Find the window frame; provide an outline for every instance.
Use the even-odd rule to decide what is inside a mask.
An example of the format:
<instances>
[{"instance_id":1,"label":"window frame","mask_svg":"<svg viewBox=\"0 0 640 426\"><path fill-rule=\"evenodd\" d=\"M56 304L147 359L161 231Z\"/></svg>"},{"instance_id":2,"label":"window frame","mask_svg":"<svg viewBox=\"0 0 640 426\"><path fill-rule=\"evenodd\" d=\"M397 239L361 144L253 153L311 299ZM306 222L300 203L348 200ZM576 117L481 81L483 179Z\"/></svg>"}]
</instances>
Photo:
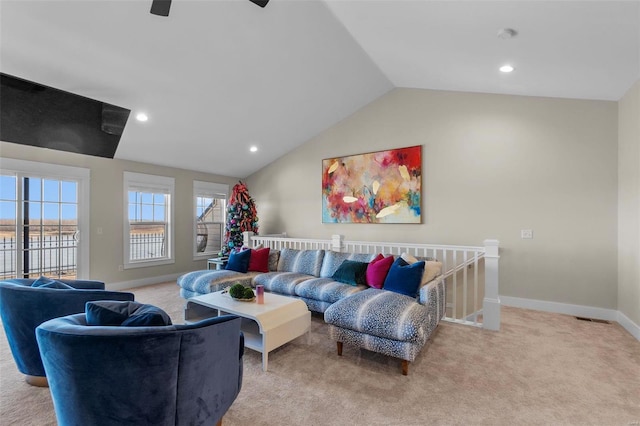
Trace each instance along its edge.
<instances>
[{"instance_id":1,"label":"window frame","mask_svg":"<svg viewBox=\"0 0 640 426\"><path fill-rule=\"evenodd\" d=\"M225 201L225 207L223 213L223 224L221 232L222 234L221 238L224 240L224 236L226 219L226 211L229 195L229 184L224 184L193 180L193 185L192 204L193 208L192 215L192 240L193 260L199 260L208 259L213 257L217 257L217 253L209 252L198 253L196 250L197 232L197 197L223 198Z\"/></svg>"},{"instance_id":2,"label":"window frame","mask_svg":"<svg viewBox=\"0 0 640 426\"><path fill-rule=\"evenodd\" d=\"M175 210L175 178L163 176L131 172L124 171L123 176L123 208L124 212L123 217L124 221L123 226L123 269L129 269L166 265L175 263L175 228L174 224ZM130 236L129 205L129 191L163 193L168 196L168 204L165 221L167 229L166 234L166 254L161 258L134 260L130 258L131 251Z\"/></svg>"},{"instance_id":3,"label":"window frame","mask_svg":"<svg viewBox=\"0 0 640 426\"><path fill-rule=\"evenodd\" d=\"M0 169L4 175L14 175L19 178L26 177L35 177L43 179L51 178L61 180L77 181L78 231L78 239L76 268L76 279L90 279L90 182L91 170L86 168L25 160L13 159L0 157ZM18 218L22 216L22 203L18 201L16 214ZM17 257L16 271L22 271L22 266L20 256ZM20 182L17 189L19 195L21 191ZM22 238L22 230L18 235Z\"/></svg>"}]
</instances>

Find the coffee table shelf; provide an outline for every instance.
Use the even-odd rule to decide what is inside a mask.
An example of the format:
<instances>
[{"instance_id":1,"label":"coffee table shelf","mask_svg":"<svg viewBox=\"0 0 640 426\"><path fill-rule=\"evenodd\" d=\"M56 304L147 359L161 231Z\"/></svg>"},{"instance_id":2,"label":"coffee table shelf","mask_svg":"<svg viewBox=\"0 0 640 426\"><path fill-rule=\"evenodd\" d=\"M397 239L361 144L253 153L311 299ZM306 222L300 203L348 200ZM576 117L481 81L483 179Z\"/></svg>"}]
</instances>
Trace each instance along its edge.
<instances>
[{"instance_id":1,"label":"coffee table shelf","mask_svg":"<svg viewBox=\"0 0 640 426\"><path fill-rule=\"evenodd\" d=\"M264 294L264 304L241 302L233 300L228 294L220 291L188 299L185 309L185 321L194 322L204 319L226 314L231 314L242 317L242 329L245 339L245 347L262 353L263 371L267 371L269 352L302 335L310 332L311 314L304 302L293 298L268 293Z\"/></svg>"}]
</instances>

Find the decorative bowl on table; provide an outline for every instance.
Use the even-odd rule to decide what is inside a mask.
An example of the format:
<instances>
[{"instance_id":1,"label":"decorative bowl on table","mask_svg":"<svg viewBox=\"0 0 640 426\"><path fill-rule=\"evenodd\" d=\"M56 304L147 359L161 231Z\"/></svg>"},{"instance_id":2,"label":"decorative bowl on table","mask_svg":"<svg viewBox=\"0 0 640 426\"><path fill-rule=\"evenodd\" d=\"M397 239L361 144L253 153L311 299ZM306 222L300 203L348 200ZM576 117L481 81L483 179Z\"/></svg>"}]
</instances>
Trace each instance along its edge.
<instances>
[{"instance_id":1,"label":"decorative bowl on table","mask_svg":"<svg viewBox=\"0 0 640 426\"><path fill-rule=\"evenodd\" d=\"M254 293L252 289L244 286L238 283L230 287L228 291L231 298L234 300L245 302L253 302L256 298Z\"/></svg>"},{"instance_id":2,"label":"decorative bowl on table","mask_svg":"<svg viewBox=\"0 0 640 426\"><path fill-rule=\"evenodd\" d=\"M256 299L255 295L254 297L249 299L243 298L239 298L231 297L233 300L243 302L254 302Z\"/></svg>"}]
</instances>

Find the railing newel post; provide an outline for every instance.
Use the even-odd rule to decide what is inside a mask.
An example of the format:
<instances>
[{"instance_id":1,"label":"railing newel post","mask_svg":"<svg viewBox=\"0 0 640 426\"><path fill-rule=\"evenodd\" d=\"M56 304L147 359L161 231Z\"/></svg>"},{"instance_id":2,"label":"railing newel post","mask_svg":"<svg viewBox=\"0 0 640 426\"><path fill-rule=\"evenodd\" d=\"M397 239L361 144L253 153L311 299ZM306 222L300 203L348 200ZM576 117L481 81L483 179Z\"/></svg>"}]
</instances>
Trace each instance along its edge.
<instances>
[{"instance_id":1,"label":"railing newel post","mask_svg":"<svg viewBox=\"0 0 640 426\"><path fill-rule=\"evenodd\" d=\"M499 240L488 239L484 241L485 251L485 296L483 302L483 328L496 331L500 330L501 314L501 308L499 294Z\"/></svg>"}]
</instances>

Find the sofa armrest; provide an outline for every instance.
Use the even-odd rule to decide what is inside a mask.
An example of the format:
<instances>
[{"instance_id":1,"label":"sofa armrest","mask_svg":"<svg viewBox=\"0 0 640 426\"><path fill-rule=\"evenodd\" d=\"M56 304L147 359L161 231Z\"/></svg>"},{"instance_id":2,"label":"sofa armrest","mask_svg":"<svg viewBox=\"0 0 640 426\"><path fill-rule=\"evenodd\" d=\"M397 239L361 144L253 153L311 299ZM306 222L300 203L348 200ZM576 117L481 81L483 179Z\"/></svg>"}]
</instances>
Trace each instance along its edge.
<instances>
[{"instance_id":1,"label":"sofa armrest","mask_svg":"<svg viewBox=\"0 0 640 426\"><path fill-rule=\"evenodd\" d=\"M430 312L431 318L435 321L435 325L444 317L446 309L446 303L445 284L443 276L440 275L420 288L418 295L418 302L428 308Z\"/></svg>"}]
</instances>

